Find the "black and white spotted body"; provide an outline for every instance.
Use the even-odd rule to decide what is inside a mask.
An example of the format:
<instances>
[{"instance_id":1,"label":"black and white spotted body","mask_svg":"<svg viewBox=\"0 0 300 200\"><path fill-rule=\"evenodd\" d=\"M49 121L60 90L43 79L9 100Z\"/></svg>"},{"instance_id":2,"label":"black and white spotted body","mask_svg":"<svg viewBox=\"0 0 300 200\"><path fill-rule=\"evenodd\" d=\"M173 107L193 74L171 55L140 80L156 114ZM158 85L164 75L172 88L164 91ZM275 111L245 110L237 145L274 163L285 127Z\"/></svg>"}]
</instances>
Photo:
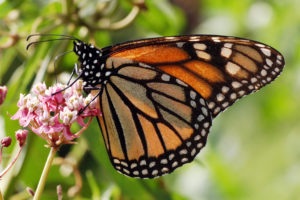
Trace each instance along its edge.
<instances>
[{"instance_id":1,"label":"black and white spotted body","mask_svg":"<svg viewBox=\"0 0 300 200\"><path fill-rule=\"evenodd\" d=\"M105 67L105 63L106 59L103 57L102 50L97 48L92 45L87 44L81 41L74 41L74 47L73 51L75 52L78 57L78 61L80 62L80 67L79 72L84 82L84 86L87 87L94 87L97 85L105 83L105 82L107 78L110 73Z\"/></svg>"}]
</instances>

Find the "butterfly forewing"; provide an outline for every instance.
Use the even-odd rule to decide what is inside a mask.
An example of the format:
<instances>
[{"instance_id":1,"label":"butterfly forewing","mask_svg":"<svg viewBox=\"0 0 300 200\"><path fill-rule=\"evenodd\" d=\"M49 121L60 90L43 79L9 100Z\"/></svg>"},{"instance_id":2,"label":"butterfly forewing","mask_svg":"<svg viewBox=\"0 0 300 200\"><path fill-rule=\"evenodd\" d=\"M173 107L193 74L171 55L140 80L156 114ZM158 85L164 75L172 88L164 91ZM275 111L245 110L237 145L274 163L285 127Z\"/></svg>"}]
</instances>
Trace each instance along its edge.
<instances>
[{"instance_id":1,"label":"butterfly forewing","mask_svg":"<svg viewBox=\"0 0 300 200\"><path fill-rule=\"evenodd\" d=\"M205 144L211 123L211 115L204 99L192 88L178 79L153 68L149 66L141 65L137 63L118 65L116 73L112 74L104 87L103 92L100 98L100 103L103 114L99 119L106 146L112 163L117 170L127 175L134 177L151 178L171 172L178 167L193 160L196 155ZM111 62L126 63L127 59L116 58Z\"/></svg>"},{"instance_id":2,"label":"butterfly forewing","mask_svg":"<svg viewBox=\"0 0 300 200\"><path fill-rule=\"evenodd\" d=\"M111 48L111 56L131 59L135 61L145 63L163 71L168 74L172 75L193 87L196 91L204 97L214 117L227 108L238 99L248 94L258 90L275 79L280 73L284 65L284 61L282 56L279 52L264 44L248 40L233 37L215 36L187 36L169 37L143 40L132 43L125 43Z\"/></svg>"}]
</instances>

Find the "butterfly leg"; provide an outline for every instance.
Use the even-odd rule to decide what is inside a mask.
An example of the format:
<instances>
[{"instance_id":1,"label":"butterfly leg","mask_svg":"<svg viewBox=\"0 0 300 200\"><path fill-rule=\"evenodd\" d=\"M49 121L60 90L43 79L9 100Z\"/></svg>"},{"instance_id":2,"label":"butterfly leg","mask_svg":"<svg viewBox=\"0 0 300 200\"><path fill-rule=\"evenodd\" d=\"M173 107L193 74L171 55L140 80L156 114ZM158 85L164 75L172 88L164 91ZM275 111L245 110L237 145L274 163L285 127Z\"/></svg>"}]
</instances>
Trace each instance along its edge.
<instances>
[{"instance_id":1,"label":"butterfly leg","mask_svg":"<svg viewBox=\"0 0 300 200\"><path fill-rule=\"evenodd\" d=\"M77 63L75 63L74 67L71 73L71 75L67 83L67 85L69 85L71 81L71 80L76 72L77 75L79 75L79 71L80 73Z\"/></svg>"},{"instance_id":2,"label":"butterfly leg","mask_svg":"<svg viewBox=\"0 0 300 200\"><path fill-rule=\"evenodd\" d=\"M80 109L80 112L79 110L78 115L81 115L84 111L91 103L92 102L99 96L100 96L103 90L102 88L98 87L84 87L84 90L99 90L99 91L93 98L89 103L88 101L88 103L84 108Z\"/></svg>"}]
</instances>

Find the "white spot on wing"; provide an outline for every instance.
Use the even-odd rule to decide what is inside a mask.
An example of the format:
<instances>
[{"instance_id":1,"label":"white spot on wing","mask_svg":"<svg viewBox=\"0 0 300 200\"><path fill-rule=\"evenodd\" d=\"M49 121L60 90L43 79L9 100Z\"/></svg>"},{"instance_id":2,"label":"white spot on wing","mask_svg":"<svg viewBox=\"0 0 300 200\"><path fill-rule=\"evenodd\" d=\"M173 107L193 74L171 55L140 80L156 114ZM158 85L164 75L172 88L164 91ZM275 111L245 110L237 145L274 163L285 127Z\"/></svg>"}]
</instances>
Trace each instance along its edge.
<instances>
[{"instance_id":1,"label":"white spot on wing","mask_svg":"<svg viewBox=\"0 0 300 200\"><path fill-rule=\"evenodd\" d=\"M206 108L204 107L201 108L202 113L206 116L208 115L208 112Z\"/></svg>"},{"instance_id":2,"label":"white spot on wing","mask_svg":"<svg viewBox=\"0 0 300 200\"><path fill-rule=\"evenodd\" d=\"M178 42L176 43L177 47L182 48L185 43L186 42Z\"/></svg>"},{"instance_id":3,"label":"white spot on wing","mask_svg":"<svg viewBox=\"0 0 300 200\"><path fill-rule=\"evenodd\" d=\"M197 141L201 139L201 137L202 136L198 135L194 137L194 140Z\"/></svg>"},{"instance_id":4,"label":"white spot on wing","mask_svg":"<svg viewBox=\"0 0 300 200\"><path fill-rule=\"evenodd\" d=\"M193 108L197 107L196 106L196 102L192 100L191 99L190 103Z\"/></svg>"},{"instance_id":5,"label":"white spot on wing","mask_svg":"<svg viewBox=\"0 0 300 200\"><path fill-rule=\"evenodd\" d=\"M164 39L169 40L173 40L177 38L173 36L169 36L164 38Z\"/></svg>"},{"instance_id":6,"label":"white spot on wing","mask_svg":"<svg viewBox=\"0 0 300 200\"><path fill-rule=\"evenodd\" d=\"M196 153L196 149L194 149L196 148L192 149L191 154L191 156L194 156Z\"/></svg>"},{"instance_id":7,"label":"white spot on wing","mask_svg":"<svg viewBox=\"0 0 300 200\"><path fill-rule=\"evenodd\" d=\"M211 55L204 51L196 50L196 53L198 57L203 59L206 60L210 60L211 59Z\"/></svg>"},{"instance_id":8,"label":"white spot on wing","mask_svg":"<svg viewBox=\"0 0 300 200\"><path fill-rule=\"evenodd\" d=\"M149 167L151 168L155 166L155 162L153 160L151 163L150 161Z\"/></svg>"},{"instance_id":9,"label":"white spot on wing","mask_svg":"<svg viewBox=\"0 0 300 200\"><path fill-rule=\"evenodd\" d=\"M168 162L168 160L167 159L163 159L159 162L161 162L161 164L167 164Z\"/></svg>"},{"instance_id":10,"label":"white spot on wing","mask_svg":"<svg viewBox=\"0 0 300 200\"><path fill-rule=\"evenodd\" d=\"M173 168L177 166L178 164L178 162L176 161L172 163L172 166Z\"/></svg>"},{"instance_id":11,"label":"white spot on wing","mask_svg":"<svg viewBox=\"0 0 300 200\"><path fill-rule=\"evenodd\" d=\"M233 44L231 43L226 43L225 42L224 47L228 48L232 48Z\"/></svg>"},{"instance_id":12,"label":"white spot on wing","mask_svg":"<svg viewBox=\"0 0 300 200\"><path fill-rule=\"evenodd\" d=\"M162 169L163 174L164 173L169 171L169 169L165 167L163 168Z\"/></svg>"},{"instance_id":13,"label":"white spot on wing","mask_svg":"<svg viewBox=\"0 0 300 200\"><path fill-rule=\"evenodd\" d=\"M212 37L212 40L215 42L221 42L220 38L218 37Z\"/></svg>"},{"instance_id":14,"label":"white spot on wing","mask_svg":"<svg viewBox=\"0 0 300 200\"><path fill-rule=\"evenodd\" d=\"M126 166L124 167L128 167L128 164L126 162L122 161L121 160L121 165Z\"/></svg>"},{"instance_id":15,"label":"white spot on wing","mask_svg":"<svg viewBox=\"0 0 300 200\"><path fill-rule=\"evenodd\" d=\"M142 174L145 175L149 174L148 173L148 171L149 170L146 169L142 170Z\"/></svg>"},{"instance_id":16,"label":"white spot on wing","mask_svg":"<svg viewBox=\"0 0 300 200\"><path fill-rule=\"evenodd\" d=\"M282 56L281 55L277 55L277 59L280 60L282 60Z\"/></svg>"},{"instance_id":17,"label":"white spot on wing","mask_svg":"<svg viewBox=\"0 0 300 200\"><path fill-rule=\"evenodd\" d=\"M209 108L211 109L215 107L215 103L214 102L210 102L208 105Z\"/></svg>"},{"instance_id":18,"label":"white spot on wing","mask_svg":"<svg viewBox=\"0 0 300 200\"><path fill-rule=\"evenodd\" d=\"M182 81L178 79L176 79L176 82L181 85L186 87L189 86Z\"/></svg>"},{"instance_id":19,"label":"white spot on wing","mask_svg":"<svg viewBox=\"0 0 300 200\"><path fill-rule=\"evenodd\" d=\"M183 163L188 161L188 159L186 158L182 158L181 161Z\"/></svg>"},{"instance_id":20,"label":"white spot on wing","mask_svg":"<svg viewBox=\"0 0 300 200\"><path fill-rule=\"evenodd\" d=\"M132 163L130 167L132 169L136 167L137 167L137 163Z\"/></svg>"},{"instance_id":21,"label":"white spot on wing","mask_svg":"<svg viewBox=\"0 0 300 200\"><path fill-rule=\"evenodd\" d=\"M283 63L281 61L277 59L276 62L277 64L281 65Z\"/></svg>"},{"instance_id":22,"label":"white spot on wing","mask_svg":"<svg viewBox=\"0 0 300 200\"><path fill-rule=\"evenodd\" d=\"M193 91L190 91L190 97L193 99L195 99L196 95L197 94Z\"/></svg>"},{"instance_id":23,"label":"white spot on wing","mask_svg":"<svg viewBox=\"0 0 300 200\"><path fill-rule=\"evenodd\" d=\"M256 43L255 45L262 48L262 47L266 47L265 46L264 44Z\"/></svg>"},{"instance_id":24,"label":"white spot on wing","mask_svg":"<svg viewBox=\"0 0 300 200\"><path fill-rule=\"evenodd\" d=\"M269 57L270 55L271 57L271 53L270 49L265 48L261 48L261 50L263 53L264 54Z\"/></svg>"},{"instance_id":25,"label":"white spot on wing","mask_svg":"<svg viewBox=\"0 0 300 200\"><path fill-rule=\"evenodd\" d=\"M266 59L266 61L267 65L272 66L273 64L272 60L268 59Z\"/></svg>"},{"instance_id":26,"label":"white spot on wing","mask_svg":"<svg viewBox=\"0 0 300 200\"><path fill-rule=\"evenodd\" d=\"M179 154L183 155L187 154L187 150L186 149L182 149L179 153Z\"/></svg>"},{"instance_id":27,"label":"white spot on wing","mask_svg":"<svg viewBox=\"0 0 300 200\"><path fill-rule=\"evenodd\" d=\"M105 71L105 76L109 76L111 73L111 71L107 71L106 73Z\"/></svg>"},{"instance_id":28,"label":"white spot on wing","mask_svg":"<svg viewBox=\"0 0 300 200\"><path fill-rule=\"evenodd\" d=\"M137 170L132 173L135 175L139 175L139 170L138 172Z\"/></svg>"},{"instance_id":29,"label":"white spot on wing","mask_svg":"<svg viewBox=\"0 0 300 200\"><path fill-rule=\"evenodd\" d=\"M223 47L221 50L221 56L226 57L224 58L229 58L231 56L232 52L232 50L228 48Z\"/></svg>"},{"instance_id":30,"label":"white spot on wing","mask_svg":"<svg viewBox=\"0 0 300 200\"><path fill-rule=\"evenodd\" d=\"M230 104L228 102L224 102L222 105L223 108L225 108Z\"/></svg>"},{"instance_id":31,"label":"white spot on wing","mask_svg":"<svg viewBox=\"0 0 300 200\"><path fill-rule=\"evenodd\" d=\"M208 122L206 122L202 125L206 128L208 128L210 125L210 123Z\"/></svg>"},{"instance_id":32,"label":"white spot on wing","mask_svg":"<svg viewBox=\"0 0 300 200\"><path fill-rule=\"evenodd\" d=\"M266 76L267 74L267 72L264 68L261 72L262 77L263 76Z\"/></svg>"},{"instance_id":33,"label":"white spot on wing","mask_svg":"<svg viewBox=\"0 0 300 200\"><path fill-rule=\"evenodd\" d=\"M158 170L153 170L152 173L153 176L156 176L158 174Z\"/></svg>"},{"instance_id":34,"label":"white spot on wing","mask_svg":"<svg viewBox=\"0 0 300 200\"><path fill-rule=\"evenodd\" d=\"M204 50L208 47L204 44L202 43L194 43L193 46L195 49L200 50Z\"/></svg>"},{"instance_id":35,"label":"white spot on wing","mask_svg":"<svg viewBox=\"0 0 300 200\"><path fill-rule=\"evenodd\" d=\"M166 74L163 74L161 77L162 80L165 81L169 81L170 80L170 76Z\"/></svg>"},{"instance_id":36,"label":"white spot on wing","mask_svg":"<svg viewBox=\"0 0 300 200\"><path fill-rule=\"evenodd\" d=\"M237 65L237 64L230 62L228 62L225 67L226 70L229 74L234 75L241 69L240 66Z\"/></svg>"},{"instance_id":37,"label":"white spot on wing","mask_svg":"<svg viewBox=\"0 0 300 200\"><path fill-rule=\"evenodd\" d=\"M197 119L200 123L204 118L204 116L200 114L197 118Z\"/></svg>"},{"instance_id":38,"label":"white spot on wing","mask_svg":"<svg viewBox=\"0 0 300 200\"><path fill-rule=\"evenodd\" d=\"M215 114L219 113L221 109L219 108L221 107L216 107L214 110L214 114Z\"/></svg>"},{"instance_id":39,"label":"white spot on wing","mask_svg":"<svg viewBox=\"0 0 300 200\"><path fill-rule=\"evenodd\" d=\"M253 77L252 79L251 77L251 83L253 83L257 82L257 78Z\"/></svg>"},{"instance_id":40,"label":"white spot on wing","mask_svg":"<svg viewBox=\"0 0 300 200\"><path fill-rule=\"evenodd\" d=\"M223 93L227 93L228 92L230 88L226 86L223 86L221 90L222 90Z\"/></svg>"},{"instance_id":41,"label":"white spot on wing","mask_svg":"<svg viewBox=\"0 0 300 200\"><path fill-rule=\"evenodd\" d=\"M199 98L201 99L199 100L201 105L205 106L206 104L205 105L205 100L203 98Z\"/></svg>"},{"instance_id":42,"label":"white spot on wing","mask_svg":"<svg viewBox=\"0 0 300 200\"><path fill-rule=\"evenodd\" d=\"M239 88L243 85L242 84L236 81L232 82L233 89L234 88Z\"/></svg>"},{"instance_id":43,"label":"white spot on wing","mask_svg":"<svg viewBox=\"0 0 300 200\"><path fill-rule=\"evenodd\" d=\"M236 93L232 93L230 96L231 99L234 100L238 97L237 96Z\"/></svg>"},{"instance_id":44,"label":"white spot on wing","mask_svg":"<svg viewBox=\"0 0 300 200\"><path fill-rule=\"evenodd\" d=\"M202 143L198 143L197 145L197 149L198 147L199 149L203 147L203 144Z\"/></svg>"},{"instance_id":45,"label":"white spot on wing","mask_svg":"<svg viewBox=\"0 0 300 200\"><path fill-rule=\"evenodd\" d=\"M169 160L171 161L175 156L173 153L169 155Z\"/></svg>"},{"instance_id":46,"label":"white spot on wing","mask_svg":"<svg viewBox=\"0 0 300 200\"><path fill-rule=\"evenodd\" d=\"M141 160L140 163L141 167L143 165L146 165L146 161L145 160Z\"/></svg>"},{"instance_id":47,"label":"white spot on wing","mask_svg":"<svg viewBox=\"0 0 300 200\"><path fill-rule=\"evenodd\" d=\"M217 101L223 101L225 98L226 97L222 94L220 93L218 94L217 95Z\"/></svg>"}]
</instances>

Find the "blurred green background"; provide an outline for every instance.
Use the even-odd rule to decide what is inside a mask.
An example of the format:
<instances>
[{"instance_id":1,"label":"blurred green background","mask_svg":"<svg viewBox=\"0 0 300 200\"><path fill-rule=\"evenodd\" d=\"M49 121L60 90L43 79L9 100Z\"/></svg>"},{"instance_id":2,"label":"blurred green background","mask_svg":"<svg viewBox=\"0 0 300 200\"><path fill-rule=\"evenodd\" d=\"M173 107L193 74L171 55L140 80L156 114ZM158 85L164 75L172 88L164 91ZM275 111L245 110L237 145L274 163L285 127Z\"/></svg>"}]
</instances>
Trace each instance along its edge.
<instances>
[{"instance_id":1,"label":"blurred green background","mask_svg":"<svg viewBox=\"0 0 300 200\"><path fill-rule=\"evenodd\" d=\"M138 2L139 8L132 1L110 0L75 1L67 0L60 1L40 0L0 0L0 85L7 85L8 89L7 99L0 109L0 139L7 135L14 137L15 132L19 127L18 122L9 119L17 110L16 104L20 93L28 93L34 83L44 81L50 86L57 80L66 83L77 57L71 54L63 56L53 65L55 56L72 49L72 41L60 41L45 43L26 50L26 37L31 33L52 33L72 35L101 48L119 42L149 37L186 34L214 34L238 36L266 43L280 51L286 59L286 66L281 76L274 82L255 94L245 97L215 119L206 146L192 163L185 165L173 173L154 180L144 180L129 178L116 172L110 164L96 120L93 123L75 145L64 145L58 154L75 165L82 177L82 187L79 193L74 196L74 188L75 182L74 173L69 165L56 165L52 167L42 199L57 199L56 186L62 185L64 199L118 199L122 200L133 199L166 199L184 200L229 199L264 200L268 199L293 200L300 199L300 21L300 0L242 0L225 1L221 0L147 0ZM42 139L31 133L25 149L13 170L0 180L1 191L5 194L6 199L27 199L26 186L35 189L49 150ZM5 150L2 170L17 147L14 139L15 148L11 147ZM74 131L79 128L74 126Z\"/></svg>"}]
</instances>

